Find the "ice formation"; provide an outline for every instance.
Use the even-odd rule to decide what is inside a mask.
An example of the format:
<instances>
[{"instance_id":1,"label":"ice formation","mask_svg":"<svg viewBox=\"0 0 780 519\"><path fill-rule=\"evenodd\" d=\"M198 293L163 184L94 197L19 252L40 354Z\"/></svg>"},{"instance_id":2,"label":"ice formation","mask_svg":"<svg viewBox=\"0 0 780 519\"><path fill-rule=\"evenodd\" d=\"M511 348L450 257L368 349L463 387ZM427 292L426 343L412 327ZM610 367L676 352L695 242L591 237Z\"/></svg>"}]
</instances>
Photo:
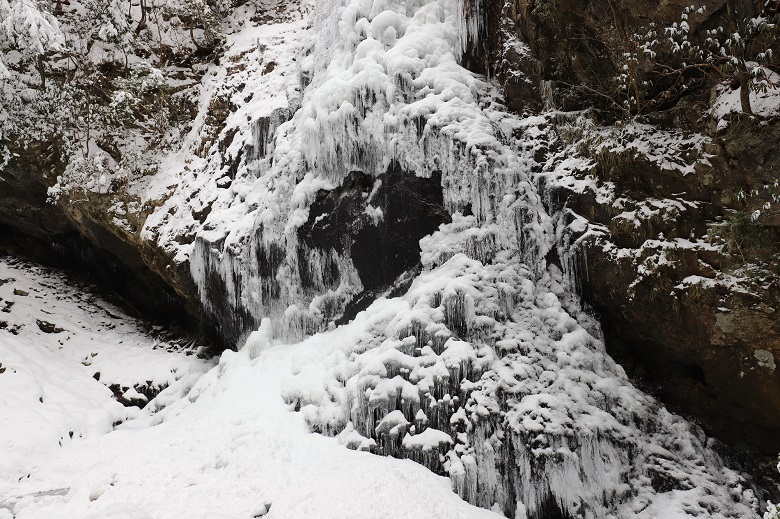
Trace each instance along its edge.
<instances>
[{"instance_id":1,"label":"ice formation","mask_svg":"<svg viewBox=\"0 0 780 519\"><path fill-rule=\"evenodd\" d=\"M465 500L513 517L655 517L660 506L691 516L750 517L757 503L739 476L725 467L698 428L673 415L635 388L603 350L597 327L576 305L576 277L583 266L567 235L584 224L544 191L545 172L566 168L566 161L549 161L554 135L548 122L561 114L521 117L504 112L493 84L458 64L466 44L480 30L478 4L469 8L454 0L347 0L318 2L312 13L244 39L234 36L228 56L248 65L236 73L215 72L227 87L240 84L232 94L236 106L214 147L221 149L181 170L175 194L147 221L146 235L165 245L184 229L194 243L177 249L189 262L206 308L218 316L226 334L238 341L260 326L247 343L250 357L258 356L274 337L293 341L315 334L303 343L283 396L317 432L338 436L347 447L415 460L451 478L453 487ZM298 233L311 219L310 209L322 192L337 190L356 171L382 182L399 173L440 179L444 206L452 220L421 241L420 272L403 296L380 298L349 324L328 330L365 286L348 248L309 246ZM375 226L384 217L381 209L369 204L365 208ZM188 221L184 213L206 215Z\"/></svg>"},{"instance_id":2,"label":"ice formation","mask_svg":"<svg viewBox=\"0 0 780 519\"><path fill-rule=\"evenodd\" d=\"M487 508L496 507L508 517L652 517L661 495L673 497L680 513L713 517L751 517L754 499L737 474L723 467L723 462L709 449L702 431L668 412L633 386L620 368L603 351L603 345L561 306L566 295L563 275L554 267L537 279L514 252L497 252L488 264L459 251L440 263L429 263L403 298L381 299L349 325L311 338L312 348L296 358L296 377L286 385L285 398L300 410L315 430L340 437L348 447L412 459L451 477L454 489L466 500ZM430 247L445 250L465 234L459 224L472 228L474 217L462 218L423 242L423 257L433 257Z\"/></svg>"},{"instance_id":3,"label":"ice formation","mask_svg":"<svg viewBox=\"0 0 780 519\"><path fill-rule=\"evenodd\" d=\"M496 93L488 82L457 64L465 30L475 24L462 19L463 6L455 2L355 2L343 7L328 3L317 4L312 28L300 44L297 74L302 84L286 87L287 99L272 98L269 105L249 115L254 119L244 138L234 138L225 154L235 162L223 168L234 176L209 204L212 209L196 238L189 260L206 306L217 312L226 304L232 308L221 316L237 339L270 314L279 335L296 339L325 328L363 287L350 257L333 250L313 250L297 238L296 231L307 221L309 209L318 192L339 186L353 170L380 178L392 170L427 178L440 174L445 207L448 212L471 211L480 222L498 225L503 246L523 250L534 269L540 264L530 258L544 255L550 243L543 234L553 232L550 219L534 210L540 201L531 183L527 156L514 148L523 147L512 135L519 123L496 107Z\"/></svg>"}]
</instances>

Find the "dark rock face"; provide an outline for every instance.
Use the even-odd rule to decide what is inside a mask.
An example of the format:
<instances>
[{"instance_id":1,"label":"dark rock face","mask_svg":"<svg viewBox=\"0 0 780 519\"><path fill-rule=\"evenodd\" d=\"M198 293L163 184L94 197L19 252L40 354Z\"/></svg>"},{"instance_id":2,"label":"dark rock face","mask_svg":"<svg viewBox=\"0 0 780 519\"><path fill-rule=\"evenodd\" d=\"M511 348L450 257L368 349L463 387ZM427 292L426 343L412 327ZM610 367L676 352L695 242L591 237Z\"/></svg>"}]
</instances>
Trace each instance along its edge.
<instances>
[{"instance_id":1,"label":"dark rock face","mask_svg":"<svg viewBox=\"0 0 780 519\"><path fill-rule=\"evenodd\" d=\"M735 114L725 132L701 115L706 111L711 91L704 87L673 98L646 116L645 122L657 128L707 134L714 142L705 148L710 164L685 177L628 154L610 153L592 157L597 165L591 173L603 184L614 183L614 192L632 204L651 200L676 199L682 206L678 214L640 218L635 227L617 217L621 212L592 191L576 192L550 187L551 202L603 227L604 236L588 241L578 259L584 302L596 311L602 321L608 350L637 382L670 406L700 422L706 431L736 448L773 459L780 448L780 379L774 366L780 352L780 321L776 317L780 304L780 271L778 267L780 216L774 205L754 224L737 215L748 215L772 199L761 187L775 183L780 166L776 143L780 141L780 123L775 120L762 122ZM662 27L679 21L685 2L555 1L507 0L482 5L485 41L470 45L469 66L474 71L489 70L503 85L506 105L517 111L532 111L545 104L564 111L593 108L608 121L613 102L604 96L606 79L618 73L621 40L652 20ZM668 265L653 266L653 275L641 274L656 249L647 248L647 240L667 240L677 238L726 243L722 251L678 249L667 255ZM689 19L693 39L704 30L726 24L726 0L703 1L704 13ZM749 263L762 264L763 272L745 278L732 288L706 280L727 277ZM745 15L761 9L757 2L736 0L736 11ZM705 281L682 290L681 282L690 276L699 276ZM617 257L609 252L616 247L633 253L633 257ZM761 191L753 198L739 199L738 192Z\"/></svg>"},{"instance_id":2,"label":"dark rock face","mask_svg":"<svg viewBox=\"0 0 780 519\"><path fill-rule=\"evenodd\" d=\"M83 277L119 299L122 306L133 314L168 323L177 322L195 330L211 340L219 339L214 335L212 322L200 313L193 301L186 301L171 286L167 281L154 273L143 263L137 251L127 244L117 249L109 249L106 242L88 240L76 231L43 237L39 240L0 226L0 251L16 256L30 258L42 264L61 269L78 276ZM112 251L117 250L121 255Z\"/></svg>"},{"instance_id":3,"label":"dark rock face","mask_svg":"<svg viewBox=\"0 0 780 519\"><path fill-rule=\"evenodd\" d=\"M780 281L778 277L778 217L772 208L755 223L746 216L766 202L765 197L743 200L735 193L767 184L780 168L780 163L765 143L780 140L780 123L763 124L746 120L733 122L734 128L717 139L718 146L711 149L710 165L688 176L674 175L640 161L613 168L597 165L598 177L616 184L616 191L632 200L675 198L692 203L670 219L648 217L637 226L622 227L615 208L597 203L593 194L570 194L567 207L610 230L607 236L590 242L583 254L587 272L582 274L583 297L601 316L608 350L635 380L674 408L698 420L708 432L736 448L754 450L773 459L780 447L780 377L774 361L780 354ZM679 248L665 254L668 262L652 269L651 274L641 272L659 249L649 245L660 235L669 240L680 239L706 240L706 232L727 242L722 250ZM634 258L609 255L606 245L638 252ZM717 279L733 279L733 284L713 282ZM760 270L750 270L749 264L763 265ZM688 278L697 281L688 287L683 281ZM728 272L737 272L737 278L729 278ZM729 240L738 241L731 250Z\"/></svg>"},{"instance_id":4,"label":"dark rock face","mask_svg":"<svg viewBox=\"0 0 780 519\"><path fill-rule=\"evenodd\" d=\"M375 179L361 172L352 172L340 187L331 191L321 191L311 208L308 221L298 231L301 242L310 248L334 249L340 254L351 258L363 286L363 292L355 297L340 320L350 320L358 312L368 306L373 299L390 288L401 275L418 265L420 257L419 240L435 231L443 223L449 223L451 219L444 206L440 174L424 179L402 170L394 163L384 175ZM339 275L334 265L333 276Z\"/></svg>"},{"instance_id":5,"label":"dark rock face","mask_svg":"<svg viewBox=\"0 0 780 519\"><path fill-rule=\"evenodd\" d=\"M680 1L665 2L608 0L492 0L481 2L475 0L466 2L466 12L479 13L484 30L478 39L471 42L465 61L468 67L476 72L494 74L503 86L507 106L517 111L534 110L543 104L553 104L562 110L595 109L607 114L619 107L614 98L615 91L608 81L622 70L624 52L631 50L633 36L652 21L660 28L681 22L681 13L691 3ZM705 0L696 4L696 8L703 7L704 11L686 18L695 40L697 31L728 26L726 0ZM743 17L753 16L761 10L762 2L754 0L735 0L735 10ZM654 77L654 95L672 87L674 79ZM687 91L657 105L663 109L671 108L682 98L694 93ZM542 80L555 87L548 92L541 92Z\"/></svg>"},{"instance_id":6,"label":"dark rock face","mask_svg":"<svg viewBox=\"0 0 780 519\"><path fill-rule=\"evenodd\" d=\"M34 259L39 262L85 276L119 298L137 314L165 322L179 321L200 330L205 335L212 337L211 323L201 315L195 288L189 274L187 265L171 266L170 260L148 243L118 234L107 213L101 213L87 202L82 205L64 200L57 204L47 203L47 191L61 171L56 144L47 145L40 143L29 147L25 150L11 148L16 155L0 174L0 251Z\"/></svg>"},{"instance_id":7,"label":"dark rock face","mask_svg":"<svg viewBox=\"0 0 780 519\"><path fill-rule=\"evenodd\" d=\"M58 160L60 151L55 144L48 145L40 143L29 147L25 150L11 146L8 150L15 155L0 175L0 226L6 227L6 232L0 234L0 239L8 236L12 233L32 239L42 241L53 235L64 234L75 230L73 224L63 216L61 209L46 203L48 187L53 184L62 166Z\"/></svg>"}]
</instances>

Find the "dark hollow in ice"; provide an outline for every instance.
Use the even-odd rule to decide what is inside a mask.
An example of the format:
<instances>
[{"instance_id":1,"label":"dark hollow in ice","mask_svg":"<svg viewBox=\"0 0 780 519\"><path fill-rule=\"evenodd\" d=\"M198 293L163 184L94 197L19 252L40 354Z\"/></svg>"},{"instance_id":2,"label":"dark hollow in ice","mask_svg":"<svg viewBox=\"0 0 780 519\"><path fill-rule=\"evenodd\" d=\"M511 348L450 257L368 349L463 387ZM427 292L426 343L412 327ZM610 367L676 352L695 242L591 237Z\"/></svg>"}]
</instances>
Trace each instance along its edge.
<instances>
[{"instance_id":1,"label":"dark hollow in ice","mask_svg":"<svg viewBox=\"0 0 780 519\"><path fill-rule=\"evenodd\" d=\"M417 266L420 259L419 240L435 231L443 223L451 223L451 217L445 209L441 185L441 174L436 172L429 178L419 177L403 169L396 163L392 163L384 175L374 178L360 171L352 171L340 186L330 191L321 190L311 207L308 220L298 231L301 242L310 248L334 249L340 254L350 257L359 275L364 291L353 299L355 308L350 307L346 313L353 315L370 304L374 297L385 291L404 273Z\"/></svg>"}]
</instances>

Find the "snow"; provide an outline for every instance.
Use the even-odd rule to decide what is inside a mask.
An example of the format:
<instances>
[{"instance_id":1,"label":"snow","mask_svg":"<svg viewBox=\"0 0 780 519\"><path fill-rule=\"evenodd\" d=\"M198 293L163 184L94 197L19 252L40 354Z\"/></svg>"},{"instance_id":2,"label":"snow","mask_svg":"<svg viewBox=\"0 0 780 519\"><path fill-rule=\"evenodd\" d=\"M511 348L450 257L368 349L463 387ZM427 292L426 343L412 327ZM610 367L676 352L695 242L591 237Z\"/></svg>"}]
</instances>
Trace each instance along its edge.
<instances>
[{"instance_id":1,"label":"snow","mask_svg":"<svg viewBox=\"0 0 780 519\"><path fill-rule=\"evenodd\" d=\"M0 5L0 49L10 54L13 50L22 51L27 59L33 58L46 52L61 50L64 44L64 38L56 18L47 12L39 9L35 2L28 2L16 0L1 0ZM9 73L2 59L0 59L0 78ZM0 58L5 58L4 54Z\"/></svg>"},{"instance_id":2,"label":"snow","mask_svg":"<svg viewBox=\"0 0 780 519\"><path fill-rule=\"evenodd\" d=\"M752 110L755 115L766 118L773 117L780 115L780 74L769 71L765 82L768 86L762 91L751 91L749 95ZM741 87L733 89L726 85L720 85L714 92L714 102L710 111L713 117L717 122L717 131L725 130L729 124L729 115L737 114L742 112L740 97L741 93Z\"/></svg>"},{"instance_id":3,"label":"snow","mask_svg":"<svg viewBox=\"0 0 780 519\"><path fill-rule=\"evenodd\" d=\"M56 307L58 333L9 336L3 344L15 369L33 371L13 387L15 421L7 440L22 456L3 468L0 506L21 517L147 516L156 517L489 517L460 499L514 517L537 518L551 508L582 517L670 517L684 513L722 517L755 517L756 501L743 482L708 445L702 432L635 388L605 351L597 324L577 307L578 276L588 274L580 246L588 238L609 233L551 199L554 186L595 193L598 201L622 206L615 223L635 226L643 218L673 219L688 206L676 199L635 202L615 198L614 187L591 176L597 158L646 162L665 172L688 175L707 162L705 136L665 131L634 122L617 129L599 129L582 114L555 112L523 118L504 112L495 85L460 66L465 45L479 36L480 5L450 0L325 0L316 4L288 2L262 23L251 21L246 3L225 20L230 27L219 63L202 65L203 78L193 86L198 115L189 128L177 129L154 155L155 169L125 188L131 202L111 206L117 227L135 233L129 218L144 208L152 213L136 230L180 263L188 261L205 310L215 314L240 352L225 352L211 370L207 361L190 365L137 329L123 331L122 347L94 318ZM421 271L404 295L379 299L346 326L333 323L363 287L349 253L307 247L297 236L319 191L336 189L355 169L376 178L370 200L395 167L422 177L441 176L444 205L453 220L419 242ZM658 237L639 248L608 251L639 262L642 276L669 263L667 252L707 245ZM120 407L103 384L119 383L125 398L145 399L139 381L167 388L142 410ZM110 193L112 172L96 177L93 171L114 167L94 149L81 187ZM540 164L537 158L560 144L581 143L584 130L591 132L588 158L567 145ZM79 382L76 395L60 380L60 372ZM385 215L370 204L365 210L375 224ZM565 272L545 259L556 249ZM41 318L31 310L22 332ZM26 308L14 295L12 313ZM654 477L668 483L672 490L659 489ZM68 336L67 349L51 341Z\"/></svg>"},{"instance_id":4,"label":"snow","mask_svg":"<svg viewBox=\"0 0 780 519\"><path fill-rule=\"evenodd\" d=\"M595 133L601 135L602 142L595 143L593 151L597 154L606 154L605 158L613 160L617 157L625 156L635 159L643 160L655 165L662 170L687 175L695 173L697 166L704 166L709 165L708 156L704 149L710 139L701 134L678 131L663 130L650 125L633 121L625 124L623 128L609 128L601 129Z\"/></svg>"},{"instance_id":5,"label":"snow","mask_svg":"<svg viewBox=\"0 0 780 519\"><path fill-rule=\"evenodd\" d=\"M128 398L137 398L135 387L147 387L156 391L168 388L168 395L194 381L210 364L185 349L163 337L154 337L120 310L90 294L68 286L66 279L29 264L0 257L0 361L0 444L5 455L0 459L0 472L15 473L27 466L33 453L45 453L83 437L103 434L111 430L114 423L124 421L138 415L138 408L126 408L116 401L107 386L114 386Z\"/></svg>"},{"instance_id":6,"label":"snow","mask_svg":"<svg viewBox=\"0 0 780 519\"><path fill-rule=\"evenodd\" d=\"M336 440L310 433L301 415L291 412L281 396L281 386L293 368L293 359L306 353L307 345L268 344L250 356L251 343L240 352L225 351L217 366L202 374L208 364L200 360L201 375L190 391L160 410L126 409L110 398L110 392L90 376L87 368L68 359L68 340L62 350L35 344L47 337L21 333L10 342L8 332L0 330L0 354L7 371L0 375L0 390L3 452L19 455L9 459L5 454L0 465L0 514L10 513L18 519L51 517L72 518L249 518L267 514L269 518L407 517L412 518L486 518L499 516L467 504L450 490L449 481L410 461L379 457L343 448ZM101 329L104 302L93 300L89 306L59 280L25 265L3 263L3 278L10 274L27 289L46 288L50 310L64 323L80 318L86 334L99 332L107 343L120 336L129 350L154 341L125 323L123 333ZM19 378L10 371L23 369L15 357L7 355L16 348L25 348L24 368L36 374L38 386L27 381L10 387L7 380ZM180 362L178 353L147 349L139 354L145 364ZM55 428L74 427L79 433L57 445ZM97 357L124 363L119 351L99 348ZM111 420L119 417L128 420L111 431ZM79 427L73 421L101 425L96 428ZM45 404L35 405L42 386ZM9 399L15 399L14 412L9 414ZM41 304L29 306L31 311L42 311ZM45 436L55 441L48 446Z\"/></svg>"},{"instance_id":7,"label":"snow","mask_svg":"<svg viewBox=\"0 0 780 519\"><path fill-rule=\"evenodd\" d=\"M404 447L412 450L431 450L439 447L443 444L449 445L453 443L452 437L442 431L431 428L429 428L422 432L414 435L407 435L404 437L403 444Z\"/></svg>"},{"instance_id":8,"label":"snow","mask_svg":"<svg viewBox=\"0 0 780 519\"><path fill-rule=\"evenodd\" d=\"M546 282L536 288L521 276L514 283L523 293L514 295L519 328L505 322L508 336L520 339L515 353L499 358L482 344L451 338L442 322L463 322L466 327L498 326L483 320L495 301L483 285L493 269L504 278L520 266L506 259L492 267L460 254L418 279L404 298L380 299L351 323L292 345L274 338L266 320L238 352L225 351L214 366L171 348L152 350L153 338L98 298L74 290L63 278L24 263L4 260L2 295L5 302L16 291L8 318L21 327L17 336L0 329L0 351L5 372L0 375L4 450L18 455L0 463L0 510L20 519L50 517L211 518L388 517L453 518L500 517L486 508L533 517L552 494L559 507L590 510L585 517L668 517L685 512L720 517L751 517L754 497L703 443L700 434L634 389L598 344L564 314ZM105 343L93 349L105 367L120 361L143 379L155 365L179 366L187 359L196 365L143 409L122 407L70 349L98 334ZM511 495L489 466L494 462L518 464L521 485ZM81 332L24 333L42 311L64 329L78 325ZM502 425L492 419L498 388L517 399ZM657 494L646 481L647 470L677 480L681 489ZM474 300L463 308L446 302L468 293ZM446 295L435 308L428 303L432 287ZM107 347L118 337L132 354ZM73 333L60 350L53 337ZM410 459L377 456L366 451L402 454ZM339 433L336 438L312 433L312 429ZM18 375L24 370L35 374L35 383ZM562 328L553 344L547 338L554 328ZM478 509L460 499L459 494L485 507ZM507 457L503 447L511 443L516 457ZM450 481L424 467L450 474ZM23 347L24 362L13 357ZM506 495L518 496L510 508Z\"/></svg>"},{"instance_id":9,"label":"snow","mask_svg":"<svg viewBox=\"0 0 780 519\"><path fill-rule=\"evenodd\" d=\"M460 253L419 276L403 298L380 299L348 325L308 338L294 360L294 377L283 385L283 397L302 413L313 430L337 436L350 448L414 459L435 471L449 473L456 491L466 499L487 508L494 506L511 517L518 508L515 495L529 517L536 517L551 499L568 514L579 510L586 517L654 517L656 508L648 504L672 502L671 507L695 510L708 505L711 517L752 516L755 502L734 473L720 467L722 463L702 442L701 435L631 385L622 369L603 353L603 346L563 310L555 292L561 284L560 271L534 283L517 259L503 253L487 265ZM680 487L698 490L667 495L650 486L646 473L665 474ZM744 504L730 505L735 491ZM514 473L513 481L500 475ZM503 341L501 350L490 345Z\"/></svg>"}]
</instances>

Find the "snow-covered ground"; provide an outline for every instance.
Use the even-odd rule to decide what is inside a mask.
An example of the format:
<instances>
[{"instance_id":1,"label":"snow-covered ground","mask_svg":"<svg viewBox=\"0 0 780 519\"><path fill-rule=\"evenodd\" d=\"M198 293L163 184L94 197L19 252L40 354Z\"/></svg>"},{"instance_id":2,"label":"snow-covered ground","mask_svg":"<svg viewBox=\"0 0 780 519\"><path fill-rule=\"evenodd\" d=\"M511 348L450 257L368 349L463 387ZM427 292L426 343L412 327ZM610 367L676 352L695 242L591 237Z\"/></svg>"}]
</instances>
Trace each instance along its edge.
<instances>
[{"instance_id":1,"label":"snow-covered ground","mask_svg":"<svg viewBox=\"0 0 780 519\"><path fill-rule=\"evenodd\" d=\"M449 340L439 356L427 346L420 357L405 356L392 340L374 344L373 333L392 322L403 330L409 304L435 278L421 278L406 298L380 299L350 324L291 345L273 339L268 319L238 352L227 351L216 361L203 360L151 336L138 322L60 276L28 264L0 258L2 326L0 338L0 519L57 518L327 518L435 518L500 517L496 513L467 504L452 489L465 492L487 509L493 503L459 487L468 484L451 469L472 455L481 458L464 470L487 470L490 456L477 444L460 461L450 453L438 459L450 467L451 479L437 475L417 463L362 451L390 452L389 443L378 446L363 436L366 419L358 420L335 438L312 433L310 427L327 431L329 422L344 420L342 403L354 418L386 402L380 391L400 380L375 378L392 364L420 361L411 374L435 386L452 371L490 358L468 360L475 352L468 343ZM756 501L734 473L720 467L721 461L701 446L683 421L658 408L660 431L648 441L639 430L633 462L597 442L592 447L600 452L594 473L571 471L573 462L563 459L529 474L515 516L524 518L546 487L563 478L572 491L555 487L557 494L585 498L596 477L598 491L613 492L617 472L628 470L635 486L629 503L590 517L682 517L707 513L714 517L748 517ZM388 414L376 427L379 432L397 414L404 446L427 464L452 446L453 437L439 429L448 415L431 409L411 428L401 411ZM168 386L143 409L122 407L103 384ZM644 399L603 358L590 375L601 386L619 384L627 402ZM592 410L575 420L585 428L623 427L606 415ZM651 490L646 480L661 471L680 479L669 492ZM348 409L362 397L350 394L363 386L372 399L369 407ZM563 396L528 410L533 415L559 405L569 405ZM457 256L447 262L438 276L445 281L447 264L461 272L465 257ZM499 491L491 508L499 511L507 506ZM594 356L567 339L579 357ZM550 363L541 358L527 366L532 367ZM555 443L556 432L550 429L547 440ZM550 472L572 475L550 479ZM534 384L531 372L523 384ZM417 301L415 315L425 310ZM528 403L542 396L529 395Z\"/></svg>"},{"instance_id":2,"label":"snow-covered ground","mask_svg":"<svg viewBox=\"0 0 780 519\"><path fill-rule=\"evenodd\" d=\"M752 110L755 115L764 118L780 116L780 75L770 71L764 83L764 89L751 91L749 95ZM721 85L716 90L711 113L717 122L717 130L725 130L729 124L729 116L741 113L741 88L732 89L726 85Z\"/></svg>"},{"instance_id":3,"label":"snow-covered ground","mask_svg":"<svg viewBox=\"0 0 780 519\"><path fill-rule=\"evenodd\" d=\"M254 341L254 347L223 354L217 366L160 343L132 319L100 299L67 285L64 278L33 266L0 258L0 309L10 306L0 317L0 377L0 518L232 518L373 517L436 518L499 517L491 512L470 506L451 491L448 478L437 476L416 463L346 449L335 440L311 433L299 413L293 413L281 398L282 386L291 373L293 359L300 358L311 343L290 346ZM102 383L132 384L149 380L171 386L143 410L121 406ZM36 323L45 320L63 330L46 334ZM100 383L91 375L100 370Z\"/></svg>"},{"instance_id":4,"label":"snow-covered ground","mask_svg":"<svg viewBox=\"0 0 780 519\"><path fill-rule=\"evenodd\" d=\"M145 402L148 398L138 391L158 391L166 387L165 396L184 390L213 363L199 358L196 349L183 347L161 334L159 329L146 328L114 306L62 276L27 263L0 256L0 452L0 474L5 478L17 478L28 473L35 455L48 455L71 443L108 432L116 424L139 415L138 407L125 408L113 395L129 401Z\"/></svg>"}]
</instances>

